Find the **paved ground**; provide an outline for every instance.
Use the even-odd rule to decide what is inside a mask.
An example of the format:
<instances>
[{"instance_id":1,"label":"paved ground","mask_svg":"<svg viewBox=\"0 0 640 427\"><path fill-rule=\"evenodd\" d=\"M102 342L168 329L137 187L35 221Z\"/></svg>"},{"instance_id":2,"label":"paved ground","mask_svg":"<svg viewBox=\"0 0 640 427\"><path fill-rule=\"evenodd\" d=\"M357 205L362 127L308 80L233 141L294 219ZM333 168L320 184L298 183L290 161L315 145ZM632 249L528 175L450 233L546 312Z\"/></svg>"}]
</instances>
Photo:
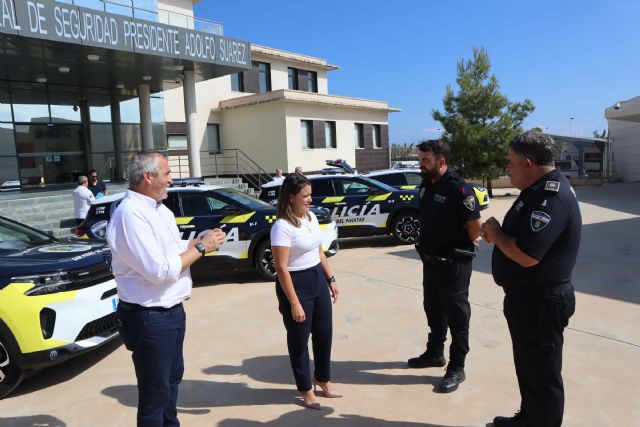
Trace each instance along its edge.
<instances>
[{"instance_id":1,"label":"paved ground","mask_svg":"<svg viewBox=\"0 0 640 427\"><path fill-rule=\"evenodd\" d=\"M420 265L412 247L396 246L387 238L344 239L340 253L331 260L342 294L334 312L333 378L344 399L320 399L324 410L314 412L300 407L286 355L285 333L277 310L273 284L261 282L252 272L216 274L200 279L187 306L189 322L185 353L187 365L179 401L180 415L183 425L237 427L267 426L394 427L485 426L496 414L509 415L517 408L519 400L507 327L501 311L502 293L493 283L490 273L490 245L483 244L474 268L470 298L472 302L471 349L468 360L467 380L457 392L447 395L434 394L431 387L444 374L442 369L407 370L406 359L423 351L427 325L421 307ZM640 348L640 282L638 278L640 255L640 183L578 188L584 218L583 239L575 279L577 310L566 333L564 374L567 398L564 426L637 426L640 418L639 374ZM26 381L11 397L0 402L0 426L134 426L136 399L135 379L129 353L118 342L69 362L41 372ZM496 197L482 216L502 217L512 202L513 196Z\"/></svg>"}]
</instances>

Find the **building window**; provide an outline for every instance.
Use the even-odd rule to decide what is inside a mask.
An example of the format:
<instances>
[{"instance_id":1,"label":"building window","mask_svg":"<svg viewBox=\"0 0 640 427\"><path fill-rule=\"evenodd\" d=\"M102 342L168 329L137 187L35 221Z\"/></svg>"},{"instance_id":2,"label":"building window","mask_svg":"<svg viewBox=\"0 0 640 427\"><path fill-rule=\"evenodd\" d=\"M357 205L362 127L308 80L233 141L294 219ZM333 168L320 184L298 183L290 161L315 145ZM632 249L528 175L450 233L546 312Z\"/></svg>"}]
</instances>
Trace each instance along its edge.
<instances>
[{"instance_id":1,"label":"building window","mask_svg":"<svg viewBox=\"0 0 640 427\"><path fill-rule=\"evenodd\" d=\"M185 150L188 148L187 139L187 135L167 135L168 147L169 150Z\"/></svg>"},{"instance_id":2,"label":"building window","mask_svg":"<svg viewBox=\"0 0 640 427\"><path fill-rule=\"evenodd\" d=\"M259 92L262 93L266 92L271 91L270 65L269 63L258 62L259 80Z\"/></svg>"},{"instance_id":3,"label":"building window","mask_svg":"<svg viewBox=\"0 0 640 427\"><path fill-rule=\"evenodd\" d=\"M231 87L232 91L239 92L244 92L243 75L242 73L233 73L235 74L231 74Z\"/></svg>"},{"instance_id":4,"label":"building window","mask_svg":"<svg viewBox=\"0 0 640 427\"><path fill-rule=\"evenodd\" d=\"M288 88L291 90L298 90L298 70L294 68L289 67L288 70Z\"/></svg>"},{"instance_id":5,"label":"building window","mask_svg":"<svg viewBox=\"0 0 640 427\"><path fill-rule=\"evenodd\" d=\"M373 126L372 124L372 139L373 147L376 148L380 148L382 147L381 140L381 132L380 125L378 125L374 124Z\"/></svg>"},{"instance_id":6,"label":"building window","mask_svg":"<svg viewBox=\"0 0 640 427\"><path fill-rule=\"evenodd\" d=\"M358 149L363 149L364 147L364 139L363 128L363 124L359 123L355 123L354 126L355 148Z\"/></svg>"},{"instance_id":7,"label":"building window","mask_svg":"<svg viewBox=\"0 0 640 427\"><path fill-rule=\"evenodd\" d=\"M208 124L207 127L208 144L208 148L210 153L216 153L220 152L220 141L219 124Z\"/></svg>"},{"instance_id":8,"label":"building window","mask_svg":"<svg viewBox=\"0 0 640 427\"><path fill-rule=\"evenodd\" d=\"M301 144L302 148L308 149L313 148L313 122L310 120L301 120Z\"/></svg>"},{"instance_id":9,"label":"building window","mask_svg":"<svg viewBox=\"0 0 640 427\"><path fill-rule=\"evenodd\" d=\"M325 124L325 148L337 148L336 137L336 121L325 121L324 126Z\"/></svg>"},{"instance_id":10,"label":"building window","mask_svg":"<svg viewBox=\"0 0 640 427\"><path fill-rule=\"evenodd\" d=\"M308 71L306 72L307 76L307 86L306 91L311 92L317 93L318 92L317 87L317 73L312 71Z\"/></svg>"}]
</instances>

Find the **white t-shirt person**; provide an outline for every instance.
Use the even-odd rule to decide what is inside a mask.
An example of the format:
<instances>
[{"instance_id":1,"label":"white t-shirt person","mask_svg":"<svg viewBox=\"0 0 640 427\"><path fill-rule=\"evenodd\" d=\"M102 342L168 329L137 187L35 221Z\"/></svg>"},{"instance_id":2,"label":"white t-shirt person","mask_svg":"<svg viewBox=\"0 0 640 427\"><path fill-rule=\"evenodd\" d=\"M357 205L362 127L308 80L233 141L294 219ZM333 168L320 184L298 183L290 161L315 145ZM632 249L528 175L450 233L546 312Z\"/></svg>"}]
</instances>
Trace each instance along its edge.
<instances>
[{"instance_id":1,"label":"white t-shirt person","mask_svg":"<svg viewBox=\"0 0 640 427\"><path fill-rule=\"evenodd\" d=\"M283 218L278 219L273 225L270 233L271 245L276 246L290 247L290 253L288 261L287 270L291 272L304 270L315 266L320 263L319 247L322 245L322 236L319 223L313 212L307 212L311 219L304 218L300 220L302 226L296 227Z\"/></svg>"},{"instance_id":2,"label":"white t-shirt person","mask_svg":"<svg viewBox=\"0 0 640 427\"><path fill-rule=\"evenodd\" d=\"M74 217L78 220L84 220L90 208L92 202L95 198L92 192L84 185L78 185L76 189L73 191L74 209Z\"/></svg>"}]
</instances>

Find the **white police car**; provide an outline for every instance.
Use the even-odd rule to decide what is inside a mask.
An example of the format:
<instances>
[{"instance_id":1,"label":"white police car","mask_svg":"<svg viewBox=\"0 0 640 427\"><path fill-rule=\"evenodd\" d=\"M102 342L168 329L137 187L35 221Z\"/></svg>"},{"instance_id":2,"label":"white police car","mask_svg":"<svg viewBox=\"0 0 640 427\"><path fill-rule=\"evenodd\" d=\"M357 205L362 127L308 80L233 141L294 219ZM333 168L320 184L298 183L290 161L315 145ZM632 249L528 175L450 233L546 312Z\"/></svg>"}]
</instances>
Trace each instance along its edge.
<instances>
[{"instance_id":1,"label":"white police car","mask_svg":"<svg viewBox=\"0 0 640 427\"><path fill-rule=\"evenodd\" d=\"M100 242L60 240L40 231L0 216L0 398L4 397L20 384L26 372L55 364L104 344L117 336L115 311L118 301L115 281L111 272L111 254L107 245Z\"/></svg>"},{"instance_id":2,"label":"white police car","mask_svg":"<svg viewBox=\"0 0 640 427\"><path fill-rule=\"evenodd\" d=\"M418 207L418 196L417 191L396 189L385 184L360 175L346 174L334 175L311 175L305 176L312 184L312 199L314 205L329 209L338 226L340 237L392 234L400 244L415 244L419 238L420 218ZM260 199L273 204L277 199L282 181L272 181L262 185Z\"/></svg>"},{"instance_id":3,"label":"white police car","mask_svg":"<svg viewBox=\"0 0 640 427\"><path fill-rule=\"evenodd\" d=\"M254 266L264 279L275 280L275 269L270 244L270 229L276 218L276 210L273 206L239 191L221 186L199 185L175 187L168 188L168 197L163 202L174 214L183 239L190 240L203 231L214 228L220 228L228 234L226 240L219 251L208 253L192 267L197 270L204 267L215 268L238 268ZM94 200L85 220L76 228L76 236L83 238L105 240L106 228L113 212L126 193L119 193ZM322 245L327 257L334 256L338 252L337 227L327 209L314 209L313 213L317 216L323 235Z\"/></svg>"}]
</instances>

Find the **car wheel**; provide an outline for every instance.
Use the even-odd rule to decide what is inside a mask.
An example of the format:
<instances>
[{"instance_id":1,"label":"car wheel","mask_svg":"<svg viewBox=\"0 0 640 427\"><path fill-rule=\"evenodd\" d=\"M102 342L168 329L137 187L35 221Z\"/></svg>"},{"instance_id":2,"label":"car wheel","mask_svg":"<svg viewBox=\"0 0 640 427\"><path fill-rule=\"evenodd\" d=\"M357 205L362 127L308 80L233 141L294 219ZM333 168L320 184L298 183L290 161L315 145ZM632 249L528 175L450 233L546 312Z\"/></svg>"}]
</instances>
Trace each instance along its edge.
<instances>
[{"instance_id":1,"label":"car wheel","mask_svg":"<svg viewBox=\"0 0 640 427\"><path fill-rule=\"evenodd\" d=\"M392 222L391 230L394 237L400 244L415 244L418 240L420 232L420 219L418 213L409 211L402 212L395 216Z\"/></svg>"},{"instance_id":2,"label":"car wheel","mask_svg":"<svg viewBox=\"0 0 640 427\"><path fill-rule=\"evenodd\" d=\"M266 239L258 246L255 258L255 265L261 277L269 281L275 281L276 275L275 266L271 248L270 240Z\"/></svg>"},{"instance_id":3,"label":"car wheel","mask_svg":"<svg viewBox=\"0 0 640 427\"><path fill-rule=\"evenodd\" d=\"M16 366L13 356L8 350L6 340L0 335L0 400L6 396L20 384L24 378L25 372Z\"/></svg>"}]
</instances>

